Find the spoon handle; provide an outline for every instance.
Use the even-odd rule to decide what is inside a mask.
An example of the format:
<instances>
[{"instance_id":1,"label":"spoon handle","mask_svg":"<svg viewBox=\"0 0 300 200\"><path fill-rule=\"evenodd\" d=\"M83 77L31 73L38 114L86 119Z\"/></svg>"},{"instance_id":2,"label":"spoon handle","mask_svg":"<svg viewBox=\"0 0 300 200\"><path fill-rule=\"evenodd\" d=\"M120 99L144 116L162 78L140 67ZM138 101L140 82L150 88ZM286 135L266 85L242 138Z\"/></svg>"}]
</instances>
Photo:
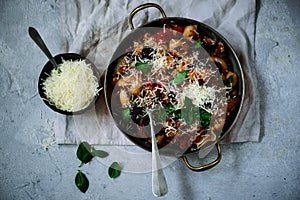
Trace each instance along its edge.
<instances>
[{"instance_id":1,"label":"spoon handle","mask_svg":"<svg viewBox=\"0 0 300 200\"><path fill-rule=\"evenodd\" d=\"M166 179L163 172L162 167L161 161L158 149L155 135L152 118L151 113L149 113L150 123L151 132L152 148L152 191L155 196L159 197L164 195L168 192L168 188L167 184Z\"/></svg>"},{"instance_id":2,"label":"spoon handle","mask_svg":"<svg viewBox=\"0 0 300 200\"><path fill-rule=\"evenodd\" d=\"M34 42L35 42L48 58L50 61L54 66L54 68L57 68L57 64L50 52L49 50L42 39L40 35L36 29L32 27L29 27L28 31L30 36Z\"/></svg>"}]
</instances>

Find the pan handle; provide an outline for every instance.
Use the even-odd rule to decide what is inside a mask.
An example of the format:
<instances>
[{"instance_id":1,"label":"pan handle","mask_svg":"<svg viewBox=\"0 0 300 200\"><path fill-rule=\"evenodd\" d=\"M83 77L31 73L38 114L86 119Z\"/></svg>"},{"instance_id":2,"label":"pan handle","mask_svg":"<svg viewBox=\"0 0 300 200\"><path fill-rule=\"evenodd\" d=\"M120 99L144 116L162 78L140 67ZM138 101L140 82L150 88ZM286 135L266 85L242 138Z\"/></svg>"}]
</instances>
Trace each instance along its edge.
<instances>
[{"instance_id":1,"label":"pan handle","mask_svg":"<svg viewBox=\"0 0 300 200\"><path fill-rule=\"evenodd\" d=\"M188 161L187 157L185 156L182 157L183 160L186 165L190 170L198 172L200 171L204 171L211 168L215 166L220 162L222 157L221 152L220 143L219 141L216 145L216 146L218 153L218 157L212 162L208 164L207 164L197 167L192 166Z\"/></svg>"},{"instance_id":2,"label":"pan handle","mask_svg":"<svg viewBox=\"0 0 300 200\"><path fill-rule=\"evenodd\" d=\"M146 8L150 7L154 7L158 9L159 9L159 10L161 13L163 18L166 18L166 15L163 9L158 5L154 3L147 3L143 4L137 7L130 13L129 18L129 24L132 31L134 28L134 26L132 20L133 16L138 12Z\"/></svg>"}]
</instances>

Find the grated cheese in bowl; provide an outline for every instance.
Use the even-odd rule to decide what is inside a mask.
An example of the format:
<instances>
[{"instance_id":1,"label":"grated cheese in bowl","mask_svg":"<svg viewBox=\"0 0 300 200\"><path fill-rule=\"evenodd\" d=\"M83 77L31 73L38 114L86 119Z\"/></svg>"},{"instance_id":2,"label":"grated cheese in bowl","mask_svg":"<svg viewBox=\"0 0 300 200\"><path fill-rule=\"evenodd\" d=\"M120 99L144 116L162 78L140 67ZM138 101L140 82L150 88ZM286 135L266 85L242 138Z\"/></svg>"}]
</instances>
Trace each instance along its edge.
<instances>
[{"instance_id":1,"label":"grated cheese in bowl","mask_svg":"<svg viewBox=\"0 0 300 200\"><path fill-rule=\"evenodd\" d=\"M69 112L75 112L80 111L88 107L98 94L99 90L99 86L97 78L94 74L91 65L86 63L84 60L78 60L74 61L70 60L62 60L62 63L58 65L58 69L53 69L50 74L45 80L42 84L44 92L50 104L54 105L58 109Z\"/></svg>"}]
</instances>

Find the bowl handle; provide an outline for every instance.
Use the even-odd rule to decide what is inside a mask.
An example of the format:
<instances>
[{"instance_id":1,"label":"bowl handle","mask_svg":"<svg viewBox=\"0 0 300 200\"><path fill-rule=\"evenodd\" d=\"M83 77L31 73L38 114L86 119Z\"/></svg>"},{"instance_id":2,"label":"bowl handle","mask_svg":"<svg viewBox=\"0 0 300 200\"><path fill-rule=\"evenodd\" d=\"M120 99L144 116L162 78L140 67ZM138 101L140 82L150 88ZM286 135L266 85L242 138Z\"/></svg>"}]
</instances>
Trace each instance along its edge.
<instances>
[{"instance_id":1,"label":"bowl handle","mask_svg":"<svg viewBox=\"0 0 300 200\"><path fill-rule=\"evenodd\" d=\"M146 8L150 7L154 7L158 9L159 9L159 10L161 13L163 18L166 18L166 15L163 9L158 5L154 3L147 3L143 4L137 7L130 13L129 18L129 24L132 31L134 28L134 26L132 20L133 16L138 12Z\"/></svg>"},{"instance_id":2,"label":"bowl handle","mask_svg":"<svg viewBox=\"0 0 300 200\"><path fill-rule=\"evenodd\" d=\"M220 162L222 157L221 152L220 143L219 141L216 145L216 146L218 153L218 157L212 162L208 164L207 164L197 167L192 166L188 161L187 157L185 156L182 157L183 160L187 167L193 171L199 172L200 171L204 171L211 168L215 166Z\"/></svg>"}]
</instances>

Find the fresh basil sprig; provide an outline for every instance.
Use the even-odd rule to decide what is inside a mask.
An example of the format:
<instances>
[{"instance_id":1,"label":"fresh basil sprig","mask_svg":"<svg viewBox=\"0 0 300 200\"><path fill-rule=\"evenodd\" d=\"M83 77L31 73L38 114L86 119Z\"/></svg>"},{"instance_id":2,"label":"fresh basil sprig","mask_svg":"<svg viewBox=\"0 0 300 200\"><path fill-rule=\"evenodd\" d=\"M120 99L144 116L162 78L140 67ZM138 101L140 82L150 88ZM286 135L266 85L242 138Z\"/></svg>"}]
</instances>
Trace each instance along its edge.
<instances>
[{"instance_id":1,"label":"fresh basil sprig","mask_svg":"<svg viewBox=\"0 0 300 200\"><path fill-rule=\"evenodd\" d=\"M98 157L103 158L108 156L109 154L106 152L102 150L97 150L92 146L86 142L81 142L78 147L76 153L77 157L81 162L79 168L88 163L94 158L92 157ZM80 191L84 193L86 192L89 186L89 182L87 176L81 171L79 169L75 177L75 184ZM111 178L115 178L119 176L121 172L121 170L120 165L116 162L114 162L109 169L109 175Z\"/></svg>"},{"instance_id":2,"label":"fresh basil sprig","mask_svg":"<svg viewBox=\"0 0 300 200\"><path fill-rule=\"evenodd\" d=\"M103 158L108 156L108 153L104 151L100 150L97 150L92 146L86 142L83 142L79 144L76 154L77 154L77 158L85 164L91 161L93 157L98 157Z\"/></svg>"}]
</instances>

